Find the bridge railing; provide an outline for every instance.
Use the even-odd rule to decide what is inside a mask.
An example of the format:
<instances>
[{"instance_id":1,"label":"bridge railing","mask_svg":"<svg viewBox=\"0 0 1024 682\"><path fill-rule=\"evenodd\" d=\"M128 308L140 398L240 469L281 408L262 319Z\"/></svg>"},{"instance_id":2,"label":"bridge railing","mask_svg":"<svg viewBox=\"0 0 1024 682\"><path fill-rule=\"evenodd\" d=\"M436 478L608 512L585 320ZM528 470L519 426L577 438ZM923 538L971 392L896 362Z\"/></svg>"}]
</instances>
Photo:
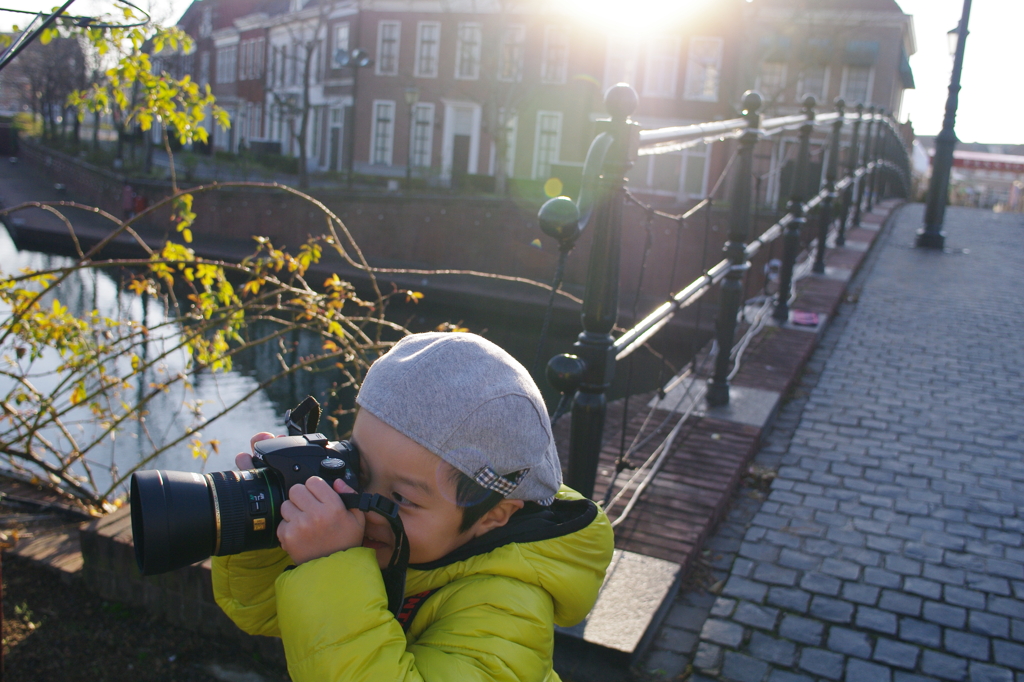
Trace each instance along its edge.
<instances>
[{"instance_id":1,"label":"bridge railing","mask_svg":"<svg viewBox=\"0 0 1024 682\"><path fill-rule=\"evenodd\" d=\"M813 96L805 99L801 114L768 119L761 117L762 98L755 91L744 94L741 118L645 131L629 118L639 101L631 87L621 84L610 89L604 100L611 119L604 121L587 154L578 201L563 196L548 201L539 212L542 230L559 239L566 252L585 229L593 232L581 320L583 328L571 353L557 355L548 363L547 380L563 394L563 405L572 401L567 483L588 497L593 495L607 412L606 393L614 378L616 364L645 344L677 314L719 285L715 366L703 394L711 407L729 404L733 349L750 261L767 245L781 238L783 247L772 314L782 324L789 319L795 267L809 215L817 215L813 273L824 273L828 239L834 225L834 245L844 245L847 227L859 225L864 210L870 210L879 195L907 196L910 191L909 153L892 118L875 108L858 105L852 114L839 99L834 112L817 115ZM626 174L638 157L676 152L713 141L736 140L734 154L720 180L730 179L728 233L721 259L618 337L613 336L619 308L619 279L624 205L628 198ZM798 149L785 215L758 236L752 236L754 205L754 150L758 142L789 133L798 135ZM820 153L823 168L819 182L810 182L811 148ZM714 192L687 213L669 217L684 221L700 210L710 211ZM845 163L839 166L845 148Z\"/></svg>"}]
</instances>

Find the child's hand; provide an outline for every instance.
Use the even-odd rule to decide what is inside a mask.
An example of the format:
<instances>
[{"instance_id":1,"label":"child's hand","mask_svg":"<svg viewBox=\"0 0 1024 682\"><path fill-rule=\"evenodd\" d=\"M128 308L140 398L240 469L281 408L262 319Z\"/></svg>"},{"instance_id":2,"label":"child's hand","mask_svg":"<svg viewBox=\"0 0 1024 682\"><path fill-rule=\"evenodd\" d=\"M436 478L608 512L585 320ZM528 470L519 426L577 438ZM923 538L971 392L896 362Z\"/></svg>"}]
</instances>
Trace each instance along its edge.
<instances>
[{"instance_id":1,"label":"child's hand","mask_svg":"<svg viewBox=\"0 0 1024 682\"><path fill-rule=\"evenodd\" d=\"M236 467L240 470L248 470L253 468L253 463L251 454L247 453L239 453L235 458ZM250 441L251 452L255 450L255 445L258 441L275 438L275 436L268 432L260 432L253 436Z\"/></svg>"},{"instance_id":2,"label":"child's hand","mask_svg":"<svg viewBox=\"0 0 1024 682\"><path fill-rule=\"evenodd\" d=\"M313 559L324 557L362 544L365 525L365 514L358 510L347 510L337 493L356 492L340 480L335 481L333 490L322 478L313 476L303 485L298 483L289 490L289 499L281 505L282 522L278 526L277 535L281 545L297 565Z\"/></svg>"}]
</instances>

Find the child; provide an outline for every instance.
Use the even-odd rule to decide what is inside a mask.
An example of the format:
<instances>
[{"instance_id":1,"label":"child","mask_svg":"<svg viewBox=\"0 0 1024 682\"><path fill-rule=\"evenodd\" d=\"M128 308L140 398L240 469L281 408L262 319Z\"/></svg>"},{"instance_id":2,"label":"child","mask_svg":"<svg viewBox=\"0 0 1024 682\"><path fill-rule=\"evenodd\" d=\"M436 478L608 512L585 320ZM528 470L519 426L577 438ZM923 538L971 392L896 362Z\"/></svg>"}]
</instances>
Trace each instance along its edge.
<instances>
[{"instance_id":1,"label":"child","mask_svg":"<svg viewBox=\"0 0 1024 682\"><path fill-rule=\"evenodd\" d=\"M613 535L606 517L597 506L561 484L560 467L542 397L525 368L497 346L471 333L432 333L407 336L370 368L361 387L352 439L361 454L362 491L381 494L398 503L411 553L406 586L405 627L389 610L381 570L391 558L394 539L390 526L380 515L345 509L336 493L352 491L339 480L333 489L319 477L292 488L281 509L280 548L214 558L213 578L216 601L245 632L282 637L292 679L297 682L421 680L499 682L557 682L552 666L553 624L569 626L581 621L593 606L612 555ZM235 459L242 469L252 465L247 454Z\"/></svg>"}]
</instances>

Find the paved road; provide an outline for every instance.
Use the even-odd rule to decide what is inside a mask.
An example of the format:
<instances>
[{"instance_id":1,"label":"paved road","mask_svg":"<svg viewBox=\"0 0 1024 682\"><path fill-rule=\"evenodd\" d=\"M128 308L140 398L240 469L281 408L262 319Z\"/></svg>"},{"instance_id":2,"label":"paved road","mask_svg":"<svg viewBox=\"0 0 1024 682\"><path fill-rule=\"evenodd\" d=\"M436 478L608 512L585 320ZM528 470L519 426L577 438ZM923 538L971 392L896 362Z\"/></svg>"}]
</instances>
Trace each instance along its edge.
<instances>
[{"instance_id":1,"label":"paved road","mask_svg":"<svg viewBox=\"0 0 1024 682\"><path fill-rule=\"evenodd\" d=\"M812 361L802 390L786 407L756 462L779 471L764 502L745 494L710 546L724 586L719 597L694 591L679 597L644 667L672 679L693 665L693 680L899 682L954 680L1024 682L1024 276L1024 216L951 208L947 216L947 253L912 249L914 233L922 221L922 205L904 207L853 285L854 301L844 305Z\"/></svg>"}]
</instances>

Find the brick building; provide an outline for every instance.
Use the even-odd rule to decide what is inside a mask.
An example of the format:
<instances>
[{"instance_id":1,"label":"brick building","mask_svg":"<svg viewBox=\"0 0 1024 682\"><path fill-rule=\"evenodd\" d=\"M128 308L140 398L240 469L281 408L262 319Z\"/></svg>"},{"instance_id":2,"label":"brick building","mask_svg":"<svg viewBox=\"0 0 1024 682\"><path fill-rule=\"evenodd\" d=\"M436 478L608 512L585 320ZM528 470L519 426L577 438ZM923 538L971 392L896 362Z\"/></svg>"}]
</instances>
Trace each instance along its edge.
<instances>
[{"instance_id":1,"label":"brick building","mask_svg":"<svg viewBox=\"0 0 1024 682\"><path fill-rule=\"evenodd\" d=\"M297 131L306 120L305 158L309 171L341 171L351 167L356 173L401 178L407 174L444 187L463 176L490 176L541 181L578 176L598 118L603 116L602 92L616 82L629 82L641 97L635 117L645 129L735 117L741 91L756 86L767 92L770 114L795 108L799 92L817 91L825 101L839 94L898 110L904 88L913 86L907 57L915 51L911 19L888 0L720 0L632 37L617 28L599 27L553 3L536 0L247 0L196 0L179 24L198 40L193 67L199 82L210 82L219 102L232 114L233 130L215 132L214 148L236 151L242 141L298 157ZM724 164L727 144L712 143L678 153L641 158L630 175L631 189L663 205L683 205L705 196ZM351 54L362 49L373 63L354 67Z\"/></svg>"}]
</instances>

